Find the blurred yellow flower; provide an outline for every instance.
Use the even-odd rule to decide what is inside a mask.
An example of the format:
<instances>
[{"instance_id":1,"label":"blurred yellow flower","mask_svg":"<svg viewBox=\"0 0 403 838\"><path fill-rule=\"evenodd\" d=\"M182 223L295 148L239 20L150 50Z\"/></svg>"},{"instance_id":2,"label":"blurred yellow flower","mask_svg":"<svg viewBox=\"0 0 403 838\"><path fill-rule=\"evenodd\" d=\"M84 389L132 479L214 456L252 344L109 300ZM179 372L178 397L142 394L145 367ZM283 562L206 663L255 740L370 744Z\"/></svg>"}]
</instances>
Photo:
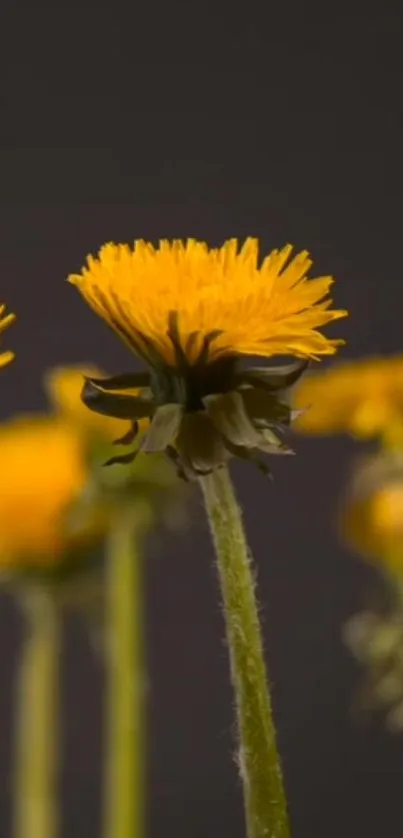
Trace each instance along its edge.
<instances>
[{"instance_id":1,"label":"blurred yellow flower","mask_svg":"<svg viewBox=\"0 0 403 838\"><path fill-rule=\"evenodd\" d=\"M347 511L344 523L344 531L349 542L360 553L371 558L393 571L403 573L403 483L382 487L365 499L358 500L350 505Z\"/></svg>"},{"instance_id":2,"label":"blurred yellow flower","mask_svg":"<svg viewBox=\"0 0 403 838\"><path fill-rule=\"evenodd\" d=\"M1 303L0 308L0 335L10 325L14 322L15 318L15 314L9 314L3 317L5 310L5 305ZM0 354L0 368L5 366L13 360L15 356L13 352L7 351Z\"/></svg>"},{"instance_id":3,"label":"blurred yellow flower","mask_svg":"<svg viewBox=\"0 0 403 838\"><path fill-rule=\"evenodd\" d=\"M102 377L104 373L92 365L78 365L80 366L62 367L54 368L48 371L45 377L45 388L52 405L61 416L70 421L75 425L77 432L81 432L85 435L92 435L111 442L125 436L130 430L132 424L129 420L119 419L90 411L84 404L81 398L81 394L86 377Z\"/></svg>"},{"instance_id":4,"label":"blurred yellow flower","mask_svg":"<svg viewBox=\"0 0 403 838\"><path fill-rule=\"evenodd\" d=\"M358 438L368 438L379 435L391 442L399 443L403 442L403 356L377 357L339 364L326 370L305 376L295 389L293 403L296 408L306 409L295 421L294 427L303 433L318 435L349 433Z\"/></svg>"},{"instance_id":5,"label":"blurred yellow flower","mask_svg":"<svg viewBox=\"0 0 403 838\"><path fill-rule=\"evenodd\" d=\"M71 426L60 420L31 415L0 425L0 442L2 473L0 485L0 566L3 571L29 567L36 568L50 568L61 563L66 554L77 549L83 549L98 536L104 525L98 511L93 510L75 526L69 519L69 512L85 488L88 476L86 463L80 438Z\"/></svg>"},{"instance_id":6,"label":"blurred yellow flower","mask_svg":"<svg viewBox=\"0 0 403 838\"><path fill-rule=\"evenodd\" d=\"M348 490L341 517L341 526L344 536L351 546L365 557L372 559L390 571L403 574L403 456L399 453L387 453L368 458L358 467Z\"/></svg>"}]
</instances>

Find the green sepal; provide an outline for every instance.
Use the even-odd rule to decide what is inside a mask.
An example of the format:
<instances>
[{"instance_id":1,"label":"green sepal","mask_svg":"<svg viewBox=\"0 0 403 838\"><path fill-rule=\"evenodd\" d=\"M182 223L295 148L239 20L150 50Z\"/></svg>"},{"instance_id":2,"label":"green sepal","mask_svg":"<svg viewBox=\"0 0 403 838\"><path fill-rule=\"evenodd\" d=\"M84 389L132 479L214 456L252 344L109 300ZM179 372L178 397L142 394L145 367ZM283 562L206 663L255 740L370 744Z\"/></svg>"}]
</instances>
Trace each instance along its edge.
<instances>
[{"instance_id":1,"label":"green sepal","mask_svg":"<svg viewBox=\"0 0 403 838\"><path fill-rule=\"evenodd\" d=\"M183 460L180 456L176 448L172 445L168 445L165 451L165 453L168 459L174 466L178 477L188 482L192 479L193 475L193 471L190 466L189 462L185 464Z\"/></svg>"},{"instance_id":2,"label":"green sepal","mask_svg":"<svg viewBox=\"0 0 403 838\"><path fill-rule=\"evenodd\" d=\"M263 474L265 476L272 479L272 473L268 465L256 455L256 449L252 449L234 445L227 440L225 440L225 444L229 452L232 456L249 462L256 466Z\"/></svg>"},{"instance_id":3,"label":"green sepal","mask_svg":"<svg viewBox=\"0 0 403 838\"><path fill-rule=\"evenodd\" d=\"M224 394L207 396L203 399L207 412L216 428L220 433L234 445L238 445L248 447L257 447L259 443L259 433L252 423L247 413L242 396L239 391L234 391Z\"/></svg>"},{"instance_id":4,"label":"green sepal","mask_svg":"<svg viewBox=\"0 0 403 838\"><path fill-rule=\"evenodd\" d=\"M186 476L190 475L206 474L228 461L229 455L223 437L216 429L207 413L203 411L199 411L191 413L187 413L183 416L179 433L175 445L180 457L180 462Z\"/></svg>"},{"instance_id":5,"label":"green sepal","mask_svg":"<svg viewBox=\"0 0 403 838\"><path fill-rule=\"evenodd\" d=\"M290 410L290 423L292 423L293 422L307 411L307 408L303 408L299 409L294 409Z\"/></svg>"},{"instance_id":6,"label":"green sepal","mask_svg":"<svg viewBox=\"0 0 403 838\"><path fill-rule=\"evenodd\" d=\"M129 430L120 438L113 441L113 445L128 445L133 443L139 431L139 425L137 421L133 421Z\"/></svg>"},{"instance_id":7,"label":"green sepal","mask_svg":"<svg viewBox=\"0 0 403 838\"><path fill-rule=\"evenodd\" d=\"M161 451L165 450L167 446L175 442L181 423L183 408L180 404L174 403L159 406L153 417L150 427L145 436L143 443L141 447L144 452L149 453Z\"/></svg>"},{"instance_id":8,"label":"green sepal","mask_svg":"<svg viewBox=\"0 0 403 838\"><path fill-rule=\"evenodd\" d=\"M186 383L184 377L176 372L174 372L167 367L161 367L159 370L153 369L150 378L151 386L151 390L157 405L163 405L167 403L172 403L177 402L183 405L186 401Z\"/></svg>"},{"instance_id":9,"label":"green sepal","mask_svg":"<svg viewBox=\"0 0 403 838\"><path fill-rule=\"evenodd\" d=\"M139 451L135 450L123 455L116 455L108 459L104 464L105 467L114 465L119 464L123 465L127 465L133 462L137 455Z\"/></svg>"},{"instance_id":10,"label":"green sepal","mask_svg":"<svg viewBox=\"0 0 403 838\"><path fill-rule=\"evenodd\" d=\"M291 420L291 410L287 405L279 401L277 396L260 387L246 387L239 390L242 397L246 411L250 419L256 427L262 427L271 426L277 423L288 425Z\"/></svg>"},{"instance_id":11,"label":"green sepal","mask_svg":"<svg viewBox=\"0 0 403 838\"><path fill-rule=\"evenodd\" d=\"M288 388L295 384L306 369L309 362L306 358L290 364L276 367L254 367L236 372L235 376L236 384L254 384L274 392Z\"/></svg>"},{"instance_id":12,"label":"green sepal","mask_svg":"<svg viewBox=\"0 0 403 838\"><path fill-rule=\"evenodd\" d=\"M81 394L81 398L85 405L91 410L98 413L115 418L124 419L132 419L136 420L153 415L155 408L155 404L154 400L115 392L109 392L103 379L101 386L100 379L85 378L84 386Z\"/></svg>"},{"instance_id":13,"label":"green sepal","mask_svg":"<svg viewBox=\"0 0 403 838\"><path fill-rule=\"evenodd\" d=\"M260 431L260 437L258 446L264 453L274 455L293 455L294 451L285 443L269 428L265 428Z\"/></svg>"},{"instance_id":14,"label":"green sepal","mask_svg":"<svg viewBox=\"0 0 403 838\"><path fill-rule=\"evenodd\" d=\"M103 390L108 391L149 388L151 376L148 371L142 371L137 373L126 373L120 374L106 378L99 378L91 377L89 380L97 387Z\"/></svg>"}]
</instances>

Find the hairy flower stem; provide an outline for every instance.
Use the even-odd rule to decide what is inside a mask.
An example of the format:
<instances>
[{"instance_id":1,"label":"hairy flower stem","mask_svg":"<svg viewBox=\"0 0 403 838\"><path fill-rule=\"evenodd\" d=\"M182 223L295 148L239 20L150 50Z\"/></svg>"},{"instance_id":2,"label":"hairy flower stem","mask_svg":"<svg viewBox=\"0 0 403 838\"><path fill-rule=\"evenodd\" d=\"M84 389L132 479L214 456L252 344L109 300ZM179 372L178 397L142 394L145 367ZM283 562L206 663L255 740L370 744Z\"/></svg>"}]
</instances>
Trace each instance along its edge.
<instances>
[{"instance_id":1,"label":"hairy flower stem","mask_svg":"<svg viewBox=\"0 0 403 838\"><path fill-rule=\"evenodd\" d=\"M109 537L106 592L107 600L107 698L106 719L105 838L144 838L144 706L143 655L141 559L137 549L140 537L136 529L136 518L129 508L117 516L114 527Z\"/></svg>"},{"instance_id":2,"label":"hairy flower stem","mask_svg":"<svg viewBox=\"0 0 403 838\"><path fill-rule=\"evenodd\" d=\"M57 706L59 693L58 684L60 646L60 616L51 592L44 587L32 586L26 593L23 602L27 623L27 635L24 641L19 669L16 726L16 755L14 781L14 838L56 838L59 826L57 796L58 748L59 736Z\"/></svg>"},{"instance_id":3,"label":"hairy flower stem","mask_svg":"<svg viewBox=\"0 0 403 838\"><path fill-rule=\"evenodd\" d=\"M241 514L227 469L219 469L200 479L215 549L225 617L232 680L235 696L239 743L239 762L244 794L245 813L248 838L289 838L288 818L280 764L276 748L275 734L263 652L263 647L249 553L243 528Z\"/></svg>"}]
</instances>

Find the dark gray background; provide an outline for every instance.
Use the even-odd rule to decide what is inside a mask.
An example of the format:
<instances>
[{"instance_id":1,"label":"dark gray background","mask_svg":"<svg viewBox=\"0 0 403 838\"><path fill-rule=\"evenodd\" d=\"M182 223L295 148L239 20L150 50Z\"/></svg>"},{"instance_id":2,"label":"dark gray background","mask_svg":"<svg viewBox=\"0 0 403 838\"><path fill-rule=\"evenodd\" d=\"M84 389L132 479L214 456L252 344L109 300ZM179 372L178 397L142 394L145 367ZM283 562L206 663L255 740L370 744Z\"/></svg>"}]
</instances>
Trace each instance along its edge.
<instances>
[{"instance_id":1,"label":"dark gray background","mask_svg":"<svg viewBox=\"0 0 403 838\"><path fill-rule=\"evenodd\" d=\"M264 251L289 241L312 252L317 273L334 273L336 304L350 308L352 316L336 330L349 339L343 357L401 350L403 307L401 244L401 27L397 9L365 6L363 15L331 5L254 3L241 9L175 2L127 10L122 6L4 3L1 25L0 296L20 317L6 341L18 351L17 363L1 374L1 414L45 407L40 375L49 365L90 360L113 372L131 366L127 352L63 280L105 241L194 235L217 245L229 236L259 235ZM259 563L259 586L282 755L293 823L293 838L400 838L403 828L403 742L385 732L380 722L356 727L348 708L358 673L340 641L339 624L365 601L366 591L376 583L376 574L336 543L333 512L355 446L341 438L329 441L295 440L298 457L276 463L274 487L248 467L234 468L253 548ZM212 556L201 505L196 497L190 531L152 542L147 569L148 642L150 678L150 822L152 838L243 837L240 788L233 762L232 700ZM72 624L67 634L65 679L64 836L92 838L99 835L101 676L79 625ZM12 606L3 597L0 612L0 835L9 836L12 682L21 628Z\"/></svg>"}]
</instances>

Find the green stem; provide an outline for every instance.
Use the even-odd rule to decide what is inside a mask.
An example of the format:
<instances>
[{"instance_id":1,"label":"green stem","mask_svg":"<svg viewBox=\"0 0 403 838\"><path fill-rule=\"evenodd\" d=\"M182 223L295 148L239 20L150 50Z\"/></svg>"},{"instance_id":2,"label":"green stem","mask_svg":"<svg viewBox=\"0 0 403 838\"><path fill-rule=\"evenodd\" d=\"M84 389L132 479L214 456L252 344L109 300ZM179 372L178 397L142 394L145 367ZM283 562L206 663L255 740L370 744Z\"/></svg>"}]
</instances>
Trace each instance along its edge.
<instances>
[{"instance_id":1,"label":"green stem","mask_svg":"<svg viewBox=\"0 0 403 838\"><path fill-rule=\"evenodd\" d=\"M60 626L58 610L50 590L33 586L26 594L24 601L28 630L24 643L19 673L17 707L15 781L14 790L14 838L55 838L58 832L57 780L59 731L57 717Z\"/></svg>"},{"instance_id":2,"label":"green stem","mask_svg":"<svg viewBox=\"0 0 403 838\"><path fill-rule=\"evenodd\" d=\"M106 594L107 598L108 672L106 719L106 745L107 751L105 797L106 804L105 821L105 838L142 838L144 831L144 734L143 701L144 695L143 662L141 558L135 548L140 540L133 521L133 513L128 510L118 516L109 538Z\"/></svg>"},{"instance_id":3,"label":"green stem","mask_svg":"<svg viewBox=\"0 0 403 838\"><path fill-rule=\"evenodd\" d=\"M289 838L289 830L286 803L278 754L265 666L262 640L249 553L243 528L241 514L227 469L220 469L200 479L215 548L225 616L230 658L231 673L235 696L239 743L239 764L244 793L245 814L248 838Z\"/></svg>"}]
</instances>

